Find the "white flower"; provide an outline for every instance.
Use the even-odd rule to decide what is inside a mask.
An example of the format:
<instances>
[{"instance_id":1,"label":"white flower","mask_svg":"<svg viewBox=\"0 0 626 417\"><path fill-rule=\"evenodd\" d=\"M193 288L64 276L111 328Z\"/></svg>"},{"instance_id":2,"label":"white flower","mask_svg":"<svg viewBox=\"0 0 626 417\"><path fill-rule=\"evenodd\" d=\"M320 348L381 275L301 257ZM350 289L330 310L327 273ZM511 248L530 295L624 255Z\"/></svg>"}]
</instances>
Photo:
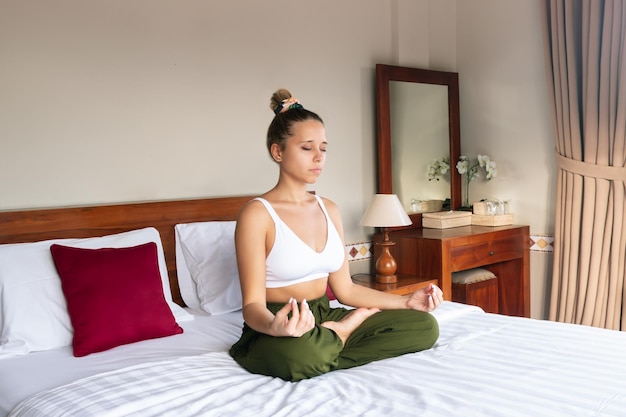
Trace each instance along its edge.
<instances>
[{"instance_id":1,"label":"white flower","mask_svg":"<svg viewBox=\"0 0 626 417\"><path fill-rule=\"evenodd\" d=\"M428 169L427 176L430 181L435 180L439 181L439 177L448 173L450 167L449 162L449 158L436 158L432 163L428 165Z\"/></svg>"},{"instance_id":2,"label":"white flower","mask_svg":"<svg viewBox=\"0 0 626 417\"><path fill-rule=\"evenodd\" d=\"M486 167L488 164L489 166L490 161L489 157L486 155L479 155L481 154L477 155L477 159L480 167Z\"/></svg>"},{"instance_id":3,"label":"white flower","mask_svg":"<svg viewBox=\"0 0 626 417\"><path fill-rule=\"evenodd\" d=\"M490 180L497 175L496 162L490 160L489 156L478 154L476 160L472 161L469 157L462 155L456 165L457 171L462 175L467 174L466 182L470 182L478 178L479 168L484 168L486 180Z\"/></svg>"},{"instance_id":4,"label":"white flower","mask_svg":"<svg viewBox=\"0 0 626 417\"><path fill-rule=\"evenodd\" d=\"M497 170L495 161L489 161L485 167L487 180L490 180L497 175Z\"/></svg>"},{"instance_id":5,"label":"white flower","mask_svg":"<svg viewBox=\"0 0 626 417\"><path fill-rule=\"evenodd\" d=\"M460 160L457 162L456 166L457 170L461 175L467 173L469 168L469 158L466 156L460 156Z\"/></svg>"}]
</instances>

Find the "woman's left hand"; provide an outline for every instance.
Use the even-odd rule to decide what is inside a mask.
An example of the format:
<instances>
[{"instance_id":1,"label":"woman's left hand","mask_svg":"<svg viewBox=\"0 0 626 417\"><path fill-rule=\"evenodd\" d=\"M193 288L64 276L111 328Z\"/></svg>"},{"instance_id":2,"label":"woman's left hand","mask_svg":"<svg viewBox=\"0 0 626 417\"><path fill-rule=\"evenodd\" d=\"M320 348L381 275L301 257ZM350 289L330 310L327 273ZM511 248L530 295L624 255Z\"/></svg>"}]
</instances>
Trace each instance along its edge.
<instances>
[{"instance_id":1,"label":"woman's left hand","mask_svg":"<svg viewBox=\"0 0 626 417\"><path fill-rule=\"evenodd\" d=\"M430 312L434 310L440 305L443 300L443 295L442 290L432 283L430 286L417 290L411 295L407 301L407 308L426 312Z\"/></svg>"}]
</instances>

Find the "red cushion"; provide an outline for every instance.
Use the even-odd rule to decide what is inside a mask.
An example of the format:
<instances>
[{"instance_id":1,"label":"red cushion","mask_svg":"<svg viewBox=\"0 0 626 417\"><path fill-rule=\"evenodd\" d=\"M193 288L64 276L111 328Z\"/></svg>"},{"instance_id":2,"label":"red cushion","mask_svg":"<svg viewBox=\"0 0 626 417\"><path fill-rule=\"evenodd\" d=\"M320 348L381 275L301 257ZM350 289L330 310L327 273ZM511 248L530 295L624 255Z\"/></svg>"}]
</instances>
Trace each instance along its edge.
<instances>
[{"instance_id":1,"label":"red cushion","mask_svg":"<svg viewBox=\"0 0 626 417\"><path fill-rule=\"evenodd\" d=\"M53 244L50 249L58 272L60 276L70 318L74 330L73 341L73 355L78 357L106 350L124 344L182 333L182 329L176 322L164 296L157 258L157 245L153 242L125 248L84 249Z\"/></svg>"},{"instance_id":2,"label":"red cushion","mask_svg":"<svg viewBox=\"0 0 626 417\"><path fill-rule=\"evenodd\" d=\"M327 297L328 295L329 300L335 300L336 298L330 286L331 285L327 285L326 292Z\"/></svg>"}]
</instances>

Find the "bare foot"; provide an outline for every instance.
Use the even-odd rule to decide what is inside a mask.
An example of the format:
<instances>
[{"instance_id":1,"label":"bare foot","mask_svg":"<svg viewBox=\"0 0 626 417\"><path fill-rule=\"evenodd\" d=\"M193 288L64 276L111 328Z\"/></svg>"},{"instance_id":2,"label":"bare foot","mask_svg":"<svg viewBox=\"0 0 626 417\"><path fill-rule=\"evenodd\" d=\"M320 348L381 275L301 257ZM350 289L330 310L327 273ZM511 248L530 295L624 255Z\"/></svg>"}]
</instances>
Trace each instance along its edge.
<instances>
[{"instance_id":1,"label":"bare foot","mask_svg":"<svg viewBox=\"0 0 626 417\"><path fill-rule=\"evenodd\" d=\"M339 337L344 345L349 337L357 327L365 321L370 316L380 311L378 308L359 308L354 310L340 321L330 321L320 324L323 326L334 331Z\"/></svg>"}]
</instances>

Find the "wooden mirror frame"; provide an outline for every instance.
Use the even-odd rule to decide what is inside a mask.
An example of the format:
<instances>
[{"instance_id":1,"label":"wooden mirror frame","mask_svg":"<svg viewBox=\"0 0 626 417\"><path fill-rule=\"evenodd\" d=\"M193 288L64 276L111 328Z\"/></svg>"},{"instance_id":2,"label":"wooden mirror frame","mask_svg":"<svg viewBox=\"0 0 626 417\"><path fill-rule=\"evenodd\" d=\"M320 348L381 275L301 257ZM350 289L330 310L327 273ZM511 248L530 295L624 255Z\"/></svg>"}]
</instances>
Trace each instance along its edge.
<instances>
[{"instance_id":1,"label":"wooden mirror frame","mask_svg":"<svg viewBox=\"0 0 626 417\"><path fill-rule=\"evenodd\" d=\"M399 81L417 83L444 85L448 87L449 140L450 158L450 207L454 210L461 207L462 197L461 176L456 169L456 164L460 156L460 123L458 73L420 69L414 68L376 64L376 96L377 130L378 193L393 194L393 176L392 171L390 99L390 81ZM421 213L409 214L413 223L409 228L421 228Z\"/></svg>"}]
</instances>

